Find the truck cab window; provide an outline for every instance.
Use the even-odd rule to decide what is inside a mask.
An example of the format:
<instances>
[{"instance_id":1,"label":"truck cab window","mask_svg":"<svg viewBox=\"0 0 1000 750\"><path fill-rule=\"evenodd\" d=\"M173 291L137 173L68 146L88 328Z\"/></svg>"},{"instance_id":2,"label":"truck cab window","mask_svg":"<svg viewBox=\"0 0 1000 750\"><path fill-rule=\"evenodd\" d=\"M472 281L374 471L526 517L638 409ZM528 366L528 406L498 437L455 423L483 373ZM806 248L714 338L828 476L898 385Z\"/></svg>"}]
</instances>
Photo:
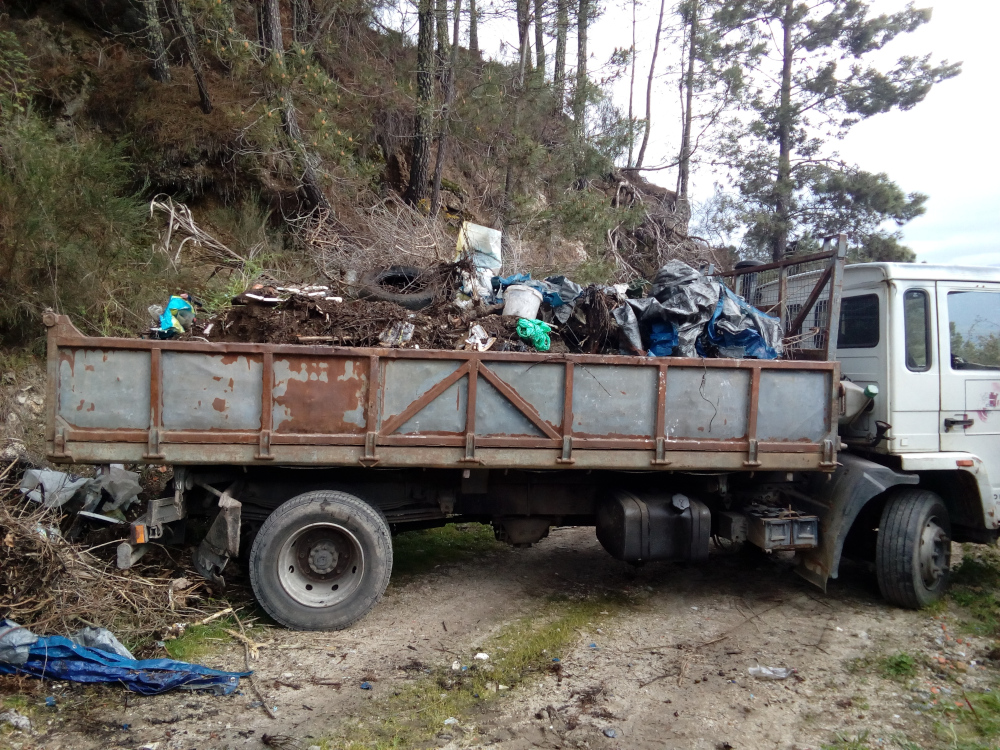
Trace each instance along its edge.
<instances>
[{"instance_id":1,"label":"truck cab window","mask_svg":"<svg viewBox=\"0 0 1000 750\"><path fill-rule=\"evenodd\" d=\"M930 353L931 349L930 332L929 298L926 290L912 289L905 292L903 297L904 315L905 349L905 362L908 370L918 372L924 372L930 369L931 363Z\"/></svg>"},{"instance_id":2,"label":"truck cab window","mask_svg":"<svg viewBox=\"0 0 1000 750\"><path fill-rule=\"evenodd\" d=\"M877 294L868 294L851 297L846 297L842 299L837 345L837 349L866 348L873 348L879 344L879 300Z\"/></svg>"},{"instance_id":3,"label":"truck cab window","mask_svg":"<svg viewBox=\"0 0 1000 750\"><path fill-rule=\"evenodd\" d=\"M1000 293L981 291L948 292L947 300L948 305L951 357L952 369L993 370L1000 369Z\"/></svg>"}]
</instances>

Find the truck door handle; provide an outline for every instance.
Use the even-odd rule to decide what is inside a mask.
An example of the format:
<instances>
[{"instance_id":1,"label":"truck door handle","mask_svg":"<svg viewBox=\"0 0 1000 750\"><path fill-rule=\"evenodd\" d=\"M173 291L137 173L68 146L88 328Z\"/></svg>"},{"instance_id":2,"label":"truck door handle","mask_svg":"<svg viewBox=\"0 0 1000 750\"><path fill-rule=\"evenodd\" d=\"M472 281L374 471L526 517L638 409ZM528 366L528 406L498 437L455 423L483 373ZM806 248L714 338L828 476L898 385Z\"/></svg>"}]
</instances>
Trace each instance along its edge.
<instances>
[{"instance_id":1,"label":"truck door handle","mask_svg":"<svg viewBox=\"0 0 1000 750\"><path fill-rule=\"evenodd\" d=\"M960 419L945 418L944 422L945 428L945 432L950 432L953 427L957 427L968 428L974 426L974 419L968 417Z\"/></svg>"}]
</instances>

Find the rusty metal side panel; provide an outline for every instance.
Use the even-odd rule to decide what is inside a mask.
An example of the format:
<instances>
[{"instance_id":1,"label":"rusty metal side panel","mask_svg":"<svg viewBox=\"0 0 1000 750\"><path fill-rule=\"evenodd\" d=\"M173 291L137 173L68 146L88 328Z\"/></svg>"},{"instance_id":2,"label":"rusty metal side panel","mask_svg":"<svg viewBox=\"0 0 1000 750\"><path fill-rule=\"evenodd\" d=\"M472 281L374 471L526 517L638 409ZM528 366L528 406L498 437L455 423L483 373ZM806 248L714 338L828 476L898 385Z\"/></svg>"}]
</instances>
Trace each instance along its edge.
<instances>
[{"instance_id":1,"label":"rusty metal side panel","mask_svg":"<svg viewBox=\"0 0 1000 750\"><path fill-rule=\"evenodd\" d=\"M380 426L388 422L390 418L401 414L412 404L460 367L459 360L392 360L385 362ZM397 434L461 434L465 431L468 391L468 377L463 377L427 404L393 432Z\"/></svg>"},{"instance_id":2,"label":"rusty metal side panel","mask_svg":"<svg viewBox=\"0 0 1000 750\"><path fill-rule=\"evenodd\" d=\"M59 354L56 414L72 426L90 429L108 428L113 429L148 429L150 417L150 353L114 350L61 348Z\"/></svg>"},{"instance_id":3,"label":"rusty metal side panel","mask_svg":"<svg viewBox=\"0 0 1000 750\"><path fill-rule=\"evenodd\" d=\"M692 438L711 440L739 439L747 436L750 396L751 370L726 370L675 366L668 369L666 381L665 416L666 435L671 439Z\"/></svg>"},{"instance_id":4,"label":"rusty metal side panel","mask_svg":"<svg viewBox=\"0 0 1000 750\"><path fill-rule=\"evenodd\" d=\"M261 430L263 364L262 355L235 354L221 355L164 351L162 357L162 427L167 430Z\"/></svg>"},{"instance_id":5,"label":"rusty metal side panel","mask_svg":"<svg viewBox=\"0 0 1000 750\"><path fill-rule=\"evenodd\" d=\"M513 389L538 412L539 416L554 428L558 430L562 422L565 384L565 364L535 364L528 362L508 362L492 361L484 364Z\"/></svg>"},{"instance_id":6,"label":"rusty metal side panel","mask_svg":"<svg viewBox=\"0 0 1000 750\"><path fill-rule=\"evenodd\" d=\"M655 428L658 368L650 366L606 365L590 365L577 362L573 372L573 402L572 406L574 435L601 437L653 437Z\"/></svg>"},{"instance_id":7,"label":"rusty metal side panel","mask_svg":"<svg viewBox=\"0 0 1000 750\"><path fill-rule=\"evenodd\" d=\"M801 442L819 443L830 437L831 427L830 404L831 380L829 371L763 370L761 370L759 404L757 418L757 436L760 441Z\"/></svg>"},{"instance_id":8,"label":"rusty metal side panel","mask_svg":"<svg viewBox=\"0 0 1000 750\"><path fill-rule=\"evenodd\" d=\"M276 434L364 434L366 427L365 406L367 401L369 381L369 358L361 358L278 355L273 359L272 428Z\"/></svg>"}]
</instances>

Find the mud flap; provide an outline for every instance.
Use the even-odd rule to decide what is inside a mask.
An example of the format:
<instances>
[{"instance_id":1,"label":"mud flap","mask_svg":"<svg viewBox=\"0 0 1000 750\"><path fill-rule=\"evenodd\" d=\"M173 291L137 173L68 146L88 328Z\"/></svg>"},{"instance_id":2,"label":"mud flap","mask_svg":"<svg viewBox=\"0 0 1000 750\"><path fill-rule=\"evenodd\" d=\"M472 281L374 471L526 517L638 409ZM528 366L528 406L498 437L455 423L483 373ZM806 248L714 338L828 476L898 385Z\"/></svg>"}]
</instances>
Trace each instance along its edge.
<instances>
[{"instance_id":1,"label":"mud flap","mask_svg":"<svg viewBox=\"0 0 1000 750\"><path fill-rule=\"evenodd\" d=\"M874 498L895 485L915 485L920 481L917 475L900 473L863 458L842 452L838 457L839 465L832 475L813 474L809 487L805 495L796 495L796 505L819 517L819 544L816 548L801 551L796 573L825 592L828 579L837 577L844 543L853 524L863 507Z\"/></svg>"},{"instance_id":2,"label":"mud flap","mask_svg":"<svg viewBox=\"0 0 1000 750\"><path fill-rule=\"evenodd\" d=\"M240 543L241 503L231 496L228 489L219 499L219 511L204 539L193 554L193 564L201 575L220 588L225 588L225 582L222 573L231 558L238 556Z\"/></svg>"}]
</instances>

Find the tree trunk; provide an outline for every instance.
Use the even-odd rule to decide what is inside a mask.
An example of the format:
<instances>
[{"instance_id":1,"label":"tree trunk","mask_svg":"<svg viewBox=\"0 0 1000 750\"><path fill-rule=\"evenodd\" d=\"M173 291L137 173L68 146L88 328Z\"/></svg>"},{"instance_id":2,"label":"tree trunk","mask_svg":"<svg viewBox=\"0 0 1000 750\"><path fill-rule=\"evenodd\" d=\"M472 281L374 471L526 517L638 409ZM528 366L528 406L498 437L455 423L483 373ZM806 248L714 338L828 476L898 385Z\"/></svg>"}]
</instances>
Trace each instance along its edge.
<instances>
[{"instance_id":1,"label":"tree trunk","mask_svg":"<svg viewBox=\"0 0 1000 750\"><path fill-rule=\"evenodd\" d=\"M582 137L585 132L586 94L587 74L587 36L590 8L589 0L579 0L578 13L578 53L576 77L576 86L574 94L573 108L576 133Z\"/></svg>"},{"instance_id":2,"label":"tree trunk","mask_svg":"<svg viewBox=\"0 0 1000 750\"><path fill-rule=\"evenodd\" d=\"M312 17L310 0L292 0L293 24L293 41L297 44L302 45L307 43L309 32L312 26Z\"/></svg>"},{"instance_id":3,"label":"tree trunk","mask_svg":"<svg viewBox=\"0 0 1000 750\"><path fill-rule=\"evenodd\" d=\"M627 166L633 168L634 132L634 108L633 110L636 64L636 16L637 0L632 0L632 30L631 63L628 116L629 124L629 148Z\"/></svg>"},{"instance_id":4,"label":"tree trunk","mask_svg":"<svg viewBox=\"0 0 1000 750\"><path fill-rule=\"evenodd\" d=\"M448 28L448 9L447 4L448 0L436 0L435 23L437 45L436 58L438 77L443 81L445 65L449 55Z\"/></svg>"},{"instance_id":5,"label":"tree trunk","mask_svg":"<svg viewBox=\"0 0 1000 750\"><path fill-rule=\"evenodd\" d=\"M543 82L545 78L546 56L544 46L544 0L534 0L535 19L534 17L535 30L536 58L539 73L539 80Z\"/></svg>"},{"instance_id":6,"label":"tree trunk","mask_svg":"<svg viewBox=\"0 0 1000 750\"><path fill-rule=\"evenodd\" d=\"M320 186L317 171L318 159L308 150L297 121L297 114L292 101L291 93L287 84L281 84L272 92L282 103L282 125L293 149L301 154L303 163L302 193L310 207L329 210L330 205ZM278 0L263 0L260 6L259 25L262 44L266 52L274 56L281 69L284 65L284 54L282 30Z\"/></svg>"},{"instance_id":7,"label":"tree trunk","mask_svg":"<svg viewBox=\"0 0 1000 750\"><path fill-rule=\"evenodd\" d=\"M203 73L203 68L197 48L197 40L192 20L182 0L166 0L168 11L172 17L182 37L195 77L199 92L201 109L206 114L210 114L213 108Z\"/></svg>"},{"instance_id":8,"label":"tree trunk","mask_svg":"<svg viewBox=\"0 0 1000 750\"><path fill-rule=\"evenodd\" d=\"M410 180L406 196L410 203L415 205L427 198L427 189L433 105L434 35L434 9L433 0L420 0L418 10L418 41L417 72L418 94L417 111L415 117L415 132L411 157Z\"/></svg>"},{"instance_id":9,"label":"tree trunk","mask_svg":"<svg viewBox=\"0 0 1000 750\"><path fill-rule=\"evenodd\" d=\"M665 4L665 0L661 0L658 22L647 83L646 100L646 119L643 140L636 161L636 168L638 169L642 167L651 129L651 107L652 89L656 63L661 35Z\"/></svg>"},{"instance_id":10,"label":"tree trunk","mask_svg":"<svg viewBox=\"0 0 1000 750\"><path fill-rule=\"evenodd\" d=\"M779 153L775 208L777 221L773 247L773 261L779 261L784 257L787 248L793 187L791 173L791 92L793 53L791 40L793 19L793 0L786 0L782 25L783 34L782 71L778 125Z\"/></svg>"},{"instance_id":11,"label":"tree trunk","mask_svg":"<svg viewBox=\"0 0 1000 750\"><path fill-rule=\"evenodd\" d=\"M693 119L693 102L694 74L697 51L698 17L699 10L697 0L691 3L690 12L687 70L684 78L685 96L685 108L683 114L682 136L679 160L678 183L678 200L686 203L688 199L691 150L691 139Z\"/></svg>"},{"instance_id":12,"label":"tree trunk","mask_svg":"<svg viewBox=\"0 0 1000 750\"><path fill-rule=\"evenodd\" d=\"M556 104L556 111L561 114L565 103L565 81L568 26L568 0L557 0L556 40L556 44L553 79L553 87Z\"/></svg>"},{"instance_id":13,"label":"tree trunk","mask_svg":"<svg viewBox=\"0 0 1000 750\"><path fill-rule=\"evenodd\" d=\"M530 44L528 40L530 24L530 7L529 0L517 0L516 6L518 33L518 48L520 53L519 68L522 73L526 66L530 68L531 63L530 58ZM526 47L529 50L526 62L524 52Z\"/></svg>"},{"instance_id":14,"label":"tree trunk","mask_svg":"<svg viewBox=\"0 0 1000 750\"><path fill-rule=\"evenodd\" d=\"M143 10L145 18L147 43L152 65L151 76L158 82L165 83L170 81L169 67L158 13L156 0L143 0Z\"/></svg>"},{"instance_id":15,"label":"tree trunk","mask_svg":"<svg viewBox=\"0 0 1000 750\"><path fill-rule=\"evenodd\" d=\"M449 65L446 75L445 90L445 100L442 112L442 118L433 181L433 187L430 211L431 217L436 217L440 207L441 182L446 153L451 110L454 98L459 42L461 0L455 0L452 42Z\"/></svg>"},{"instance_id":16,"label":"tree trunk","mask_svg":"<svg viewBox=\"0 0 1000 750\"><path fill-rule=\"evenodd\" d=\"M478 21L476 0L469 0L470 25L469 30L469 49L472 56L474 57L479 55L478 28Z\"/></svg>"}]
</instances>

